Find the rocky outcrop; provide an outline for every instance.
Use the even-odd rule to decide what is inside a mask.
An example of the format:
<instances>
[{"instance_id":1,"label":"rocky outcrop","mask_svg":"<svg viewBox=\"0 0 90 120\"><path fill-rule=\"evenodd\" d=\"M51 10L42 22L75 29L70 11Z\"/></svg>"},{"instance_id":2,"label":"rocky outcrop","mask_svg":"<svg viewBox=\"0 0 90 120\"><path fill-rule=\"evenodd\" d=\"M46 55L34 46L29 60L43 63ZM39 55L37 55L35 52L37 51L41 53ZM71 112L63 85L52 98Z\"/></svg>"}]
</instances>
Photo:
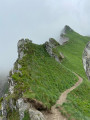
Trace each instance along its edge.
<instances>
[{"instance_id":1,"label":"rocky outcrop","mask_svg":"<svg viewBox=\"0 0 90 120\"><path fill-rule=\"evenodd\" d=\"M6 102L5 98L3 98L3 103L2 101L1 108L2 112L3 120L7 120L7 100Z\"/></svg>"},{"instance_id":2,"label":"rocky outcrop","mask_svg":"<svg viewBox=\"0 0 90 120\"><path fill-rule=\"evenodd\" d=\"M45 44L46 49L50 56L54 56L53 49L54 48L60 44L52 38L50 38L48 43L47 41Z\"/></svg>"},{"instance_id":3,"label":"rocky outcrop","mask_svg":"<svg viewBox=\"0 0 90 120\"><path fill-rule=\"evenodd\" d=\"M14 86L15 86L12 78L10 77L8 77L9 89L9 93L12 94L14 93Z\"/></svg>"},{"instance_id":4,"label":"rocky outcrop","mask_svg":"<svg viewBox=\"0 0 90 120\"><path fill-rule=\"evenodd\" d=\"M23 99L21 98L17 100L16 105L16 106L19 110L20 120L23 120L24 116L24 112L29 109L30 105L29 103L25 103Z\"/></svg>"},{"instance_id":5,"label":"rocky outcrop","mask_svg":"<svg viewBox=\"0 0 90 120\"><path fill-rule=\"evenodd\" d=\"M12 74L17 73L18 73L22 74L20 70L19 70L22 66L17 62L20 60L25 56L25 50L27 50L26 44L32 43L32 41L28 39L24 39L26 40L22 39L20 40L19 40L17 45L18 53L18 58L14 64L14 68L13 69Z\"/></svg>"},{"instance_id":6,"label":"rocky outcrop","mask_svg":"<svg viewBox=\"0 0 90 120\"><path fill-rule=\"evenodd\" d=\"M90 42L88 42L85 49L84 48L83 57L83 62L84 68L86 72L88 78L90 81Z\"/></svg>"},{"instance_id":7,"label":"rocky outcrop","mask_svg":"<svg viewBox=\"0 0 90 120\"><path fill-rule=\"evenodd\" d=\"M25 55L24 51L26 48L25 49L25 44L30 43L31 42L32 44L32 41L28 39L24 39L26 40L22 39L20 40L19 41L17 46L18 48L18 59L22 59Z\"/></svg>"},{"instance_id":8,"label":"rocky outcrop","mask_svg":"<svg viewBox=\"0 0 90 120\"><path fill-rule=\"evenodd\" d=\"M61 59L63 59L61 55L63 53L58 53L55 48L60 45L57 41L52 38L50 38L48 43L47 41L45 44L45 48L48 53L51 57L56 58L54 59L58 62L60 62Z\"/></svg>"},{"instance_id":9,"label":"rocky outcrop","mask_svg":"<svg viewBox=\"0 0 90 120\"><path fill-rule=\"evenodd\" d=\"M8 90L8 94L6 94L3 96L3 100L1 104L1 111L3 119L1 120L7 120L8 108L12 111L14 110L12 109L16 109L16 106L15 106L12 98L10 98L8 97L14 93L15 82L14 84L12 77L11 79L10 75L8 78L9 89ZM12 71L10 71L10 74L12 74Z\"/></svg>"},{"instance_id":10,"label":"rocky outcrop","mask_svg":"<svg viewBox=\"0 0 90 120\"><path fill-rule=\"evenodd\" d=\"M45 119L42 113L39 111L33 109L29 109L29 112L31 120L45 120Z\"/></svg>"}]
</instances>

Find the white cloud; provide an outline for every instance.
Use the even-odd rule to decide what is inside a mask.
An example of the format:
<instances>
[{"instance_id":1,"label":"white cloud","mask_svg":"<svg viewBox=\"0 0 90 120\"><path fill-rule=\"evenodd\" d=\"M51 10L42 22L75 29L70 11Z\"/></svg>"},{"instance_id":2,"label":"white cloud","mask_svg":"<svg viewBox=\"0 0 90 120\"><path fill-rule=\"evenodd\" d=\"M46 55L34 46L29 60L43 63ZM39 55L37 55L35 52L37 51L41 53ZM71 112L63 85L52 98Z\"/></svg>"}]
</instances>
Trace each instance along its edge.
<instances>
[{"instance_id":1,"label":"white cloud","mask_svg":"<svg viewBox=\"0 0 90 120\"><path fill-rule=\"evenodd\" d=\"M61 29L67 24L73 28L75 30L81 34L86 35L90 35L90 0L44 0L0 0L0 56L1 54L0 63L0 68L2 68L5 70L10 69L14 62L17 57L17 52L16 54L17 49L16 45L19 39L24 38L28 38L32 39L35 43L43 43L49 39L51 37L53 37L58 38L58 37L60 34Z\"/></svg>"}]
</instances>

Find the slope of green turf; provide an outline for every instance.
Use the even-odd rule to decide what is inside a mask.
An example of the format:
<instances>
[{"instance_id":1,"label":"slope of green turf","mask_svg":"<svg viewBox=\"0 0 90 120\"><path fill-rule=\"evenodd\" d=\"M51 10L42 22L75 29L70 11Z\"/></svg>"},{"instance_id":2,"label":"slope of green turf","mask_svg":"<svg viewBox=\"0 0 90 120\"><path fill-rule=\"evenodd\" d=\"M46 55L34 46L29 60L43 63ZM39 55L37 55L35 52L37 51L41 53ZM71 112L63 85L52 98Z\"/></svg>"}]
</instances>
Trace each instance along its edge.
<instances>
[{"instance_id":1,"label":"slope of green turf","mask_svg":"<svg viewBox=\"0 0 90 120\"><path fill-rule=\"evenodd\" d=\"M69 94L67 98L67 103L64 103L62 106L66 111L68 114L70 119L73 118L77 120L89 120L90 118L90 94L89 96L90 90L90 82L88 81L83 67L82 58L83 51L85 47L87 42L90 41L90 38L82 36L72 30L68 29L66 31L67 34L65 36L69 38L69 40L65 45L61 46L57 46L57 47L53 49L58 56L60 52L65 56L60 65L54 58L50 57L46 50L45 49L45 45L37 45L32 43L28 43L23 47L25 47L24 52L27 56L24 56L22 60L17 60L17 63L22 64L20 65L23 67L19 70L22 71L18 73L14 73L12 76L13 80L17 83L14 90L15 91L13 95L11 96L15 99L16 99L20 97L32 99L36 99L40 101L41 101L49 110L51 106L55 104L61 93L75 84L78 79L73 73L74 72L76 73L83 78L83 83ZM15 68L17 68L17 64L16 65Z\"/></svg>"},{"instance_id":2,"label":"slope of green turf","mask_svg":"<svg viewBox=\"0 0 90 120\"><path fill-rule=\"evenodd\" d=\"M17 82L17 84L15 87L15 97L18 96L16 97L20 96L20 94L23 90L23 97L25 98L29 98L33 99L34 98L38 100L43 102L43 104L49 108L53 105L54 105L56 101L59 97L61 93L62 92L68 88L69 88L77 81L77 77L70 71L66 69L60 64L53 59L55 58L51 58L45 49L45 46L43 45L38 45L31 43L28 43L25 47L28 49L24 50L24 51L26 55L23 59L18 61L22 66L22 68L20 69L22 73L22 76L20 73L16 73L12 76L15 82Z\"/></svg>"},{"instance_id":3,"label":"slope of green turf","mask_svg":"<svg viewBox=\"0 0 90 120\"><path fill-rule=\"evenodd\" d=\"M68 99L68 102L63 104L64 109L65 109L70 116L70 118L74 117L75 118L78 120L90 120L90 93L89 95L90 91L90 81L87 80L87 77L83 67L82 59L82 55L85 47L88 41L90 41L90 37L88 37L82 36L77 33L73 31L68 31L66 35L69 39L68 43L62 46L59 46L57 49L58 52L62 52L64 54L65 58L62 62L63 65L67 68L71 70L76 73L83 78L84 82L77 88L71 92L68 96L67 101Z\"/></svg>"}]
</instances>

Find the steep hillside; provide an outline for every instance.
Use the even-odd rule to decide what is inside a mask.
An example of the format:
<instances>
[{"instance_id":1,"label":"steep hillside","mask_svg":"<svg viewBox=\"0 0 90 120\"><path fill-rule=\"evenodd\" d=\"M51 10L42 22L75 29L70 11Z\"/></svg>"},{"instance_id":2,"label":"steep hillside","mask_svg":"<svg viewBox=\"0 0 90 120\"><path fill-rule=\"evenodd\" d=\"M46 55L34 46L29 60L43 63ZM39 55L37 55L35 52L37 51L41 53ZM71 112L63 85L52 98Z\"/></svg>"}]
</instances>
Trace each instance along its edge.
<instances>
[{"instance_id":1,"label":"steep hillside","mask_svg":"<svg viewBox=\"0 0 90 120\"><path fill-rule=\"evenodd\" d=\"M82 60L82 55L85 47L87 43L90 39L89 37L82 36L72 30L69 26L65 26L63 32L60 37L60 41L61 45L56 41L52 38L49 41L42 45L38 45L27 39L23 39L18 42L18 58L15 63L14 65L14 69L10 71L8 81L9 79L9 88L8 95L6 95L2 98L0 100L1 105L0 106L2 113L4 119L13 120L30 120L28 119L34 120L31 114L33 114L39 117L41 116L41 118L36 119L39 120L44 120L43 115L38 111L40 111L44 110L49 112L51 108L56 102L59 98L61 94L61 93L75 85L75 84L78 80L78 75L83 79L83 83L74 90L70 92L67 98L67 102L62 105L63 106L57 105L60 109L61 113L65 115L68 119L72 119L73 118L77 120L89 120L90 118L90 94L89 96L90 90L90 83L87 78L83 65ZM35 112L35 109L40 110Z\"/></svg>"},{"instance_id":2,"label":"steep hillside","mask_svg":"<svg viewBox=\"0 0 90 120\"><path fill-rule=\"evenodd\" d=\"M90 80L89 82L85 72L82 61L82 57L83 53L85 47L88 42L89 40L90 42L90 37L88 37L82 36L75 32L68 29L65 35L64 33L64 36L70 39L69 40L66 44L65 44L62 46L58 46L57 49L58 52L62 52L64 54L65 58L62 62L62 66L63 65L67 68L71 70L76 73L82 77L84 81L83 82L80 86L81 87L79 87L71 92L68 96L67 100L68 102L63 104L63 108L68 112L66 112L63 114L68 113L71 117L75 117L78 120L89 120L90 118L90 93L89 95L90 91Z\"/></svg>"},{"instance_id":3,"label":"steep hillside","mask_svg":"<svg viewBox=\"0 0 90 120\"><path fill-rule=\"evenodd\" d=\"M59 96L61 92L62 92L73 85L76 82L77 78L72 72L64 68L62 65L55 61L55 59L50 57L45 48L45 45L37 45L30 42L26 44L25 43L24 48L26 47L25 51L24 49L24 54L26 54L22 59L18 59L18 62L16 63L16 67L18 63L22 66L19 70L20 70L22 74L15 72L12 76L13 80L18 84L15 87L15 94L18 95L23 91L23 96L21 97L33 99L38 99L36 100L42 101L43 104L48 108L50 108L55 103Z\"/></svg>"}]
</instances>

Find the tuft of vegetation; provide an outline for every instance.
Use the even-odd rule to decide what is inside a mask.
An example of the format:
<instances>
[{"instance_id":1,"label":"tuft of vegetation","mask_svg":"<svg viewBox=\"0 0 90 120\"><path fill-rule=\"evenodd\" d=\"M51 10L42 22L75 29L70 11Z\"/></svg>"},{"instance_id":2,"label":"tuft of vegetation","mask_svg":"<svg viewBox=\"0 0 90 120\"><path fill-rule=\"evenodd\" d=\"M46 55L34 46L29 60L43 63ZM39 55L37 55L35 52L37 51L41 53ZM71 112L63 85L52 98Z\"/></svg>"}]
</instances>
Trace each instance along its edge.
<instances>
[{"instance_id":1,"label":"tuft of vegetation","mask_svg":"<svg viewBox=\"0 0 90 120\"><path fill-rule=\"evenodd\" d=\"M19 113L19 111L17 110L11 111L9 110L7 115L7 119L10 120L20 120Z\"/></svg>"}]
</instances>

